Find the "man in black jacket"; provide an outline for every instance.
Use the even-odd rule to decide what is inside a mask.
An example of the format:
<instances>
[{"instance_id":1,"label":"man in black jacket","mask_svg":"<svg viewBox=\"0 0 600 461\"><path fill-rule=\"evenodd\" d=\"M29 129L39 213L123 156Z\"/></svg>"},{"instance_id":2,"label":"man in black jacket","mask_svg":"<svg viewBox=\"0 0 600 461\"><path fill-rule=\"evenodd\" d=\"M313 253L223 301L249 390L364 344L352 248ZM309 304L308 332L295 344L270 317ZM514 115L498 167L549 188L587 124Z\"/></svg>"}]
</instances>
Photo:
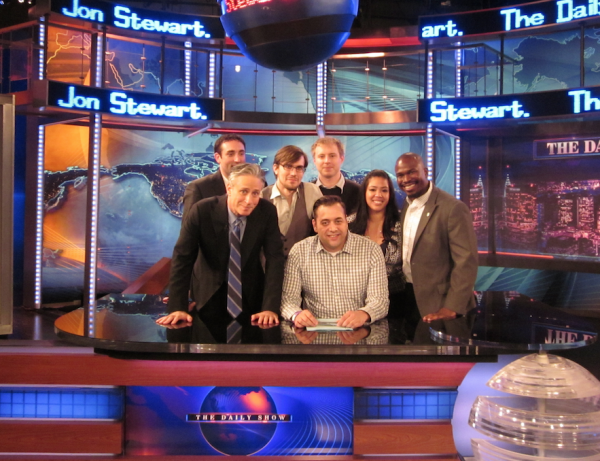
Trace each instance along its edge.
<instances>
[{"instance_id":1,"label":"man in black jacket","mask_svg":"<svg viewBox=\"0 0 600 461\"><path fill-rule=\"evenodd\" d=\"M284 268L284 259L276 209L269 201L259 198L264 185L262 171L258 165L242 164L233 167L227 187L227 196L213 197L201 200L192 206L182 224L179 238L174 248L171 269L168 308L169 314L157 320L159 324L168 325L182 321L191 322L192 318L188 311L188 293L191 285L193 300L199 316L206 321L219 321L242 315L257 323L271 325L278 324ZM241 294L238 305L241 314L233 315L230 310L231 269L232 233L235 227L241 256L238 269L241 273ZM265 270L261 263L261 249L264 254Z\"/></svg>"}]
</instances>

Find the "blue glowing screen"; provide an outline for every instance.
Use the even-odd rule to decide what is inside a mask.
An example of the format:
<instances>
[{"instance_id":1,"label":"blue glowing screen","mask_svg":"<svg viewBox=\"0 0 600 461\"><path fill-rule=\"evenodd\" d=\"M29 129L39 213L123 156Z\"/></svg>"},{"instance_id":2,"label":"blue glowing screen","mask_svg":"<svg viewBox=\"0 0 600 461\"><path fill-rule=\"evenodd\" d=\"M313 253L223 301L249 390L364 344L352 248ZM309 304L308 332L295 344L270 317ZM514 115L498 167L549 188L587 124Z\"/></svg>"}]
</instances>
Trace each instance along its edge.
<instances>
[{"instance_id":1,"label":"blue glowing screen","mask_svg":"<svg viewBox=\"0 0 600 461\"><path fill-rule=\"evenodd\" d=\"M353 425L353 388L302 388L256 387L131 387L127 390L126 417L126 451L128 455L248 455L252 454L272 456L293 455L352 455Z\"/></svg>"}]
</instances>

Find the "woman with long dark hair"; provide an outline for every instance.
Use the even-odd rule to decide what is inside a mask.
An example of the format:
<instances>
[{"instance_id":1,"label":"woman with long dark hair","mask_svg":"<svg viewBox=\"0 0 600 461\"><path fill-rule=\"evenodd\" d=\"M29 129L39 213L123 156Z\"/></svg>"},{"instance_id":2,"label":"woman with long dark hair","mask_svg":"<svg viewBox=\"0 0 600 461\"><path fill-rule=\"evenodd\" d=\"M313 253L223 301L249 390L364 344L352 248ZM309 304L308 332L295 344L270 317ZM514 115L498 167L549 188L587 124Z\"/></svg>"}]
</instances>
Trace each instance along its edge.
<instances>
[{"instance_id":1,"label":"woman with long dark hair","mask_svg":"<svg viewBox=\"0 0 600 461\"><path fill-rule=\"evenodd\" d=\"M387 269L390 304L388 317L392 318L400 316L399 300L405 285L401 261L402 250L400 217L395 198L393 183L389 175L384 170L373 170L366 175L361 186L357 212L348 216L349 230L354 233L365 236L379 244L384 254Z\"/></svg>"}]
</instances>

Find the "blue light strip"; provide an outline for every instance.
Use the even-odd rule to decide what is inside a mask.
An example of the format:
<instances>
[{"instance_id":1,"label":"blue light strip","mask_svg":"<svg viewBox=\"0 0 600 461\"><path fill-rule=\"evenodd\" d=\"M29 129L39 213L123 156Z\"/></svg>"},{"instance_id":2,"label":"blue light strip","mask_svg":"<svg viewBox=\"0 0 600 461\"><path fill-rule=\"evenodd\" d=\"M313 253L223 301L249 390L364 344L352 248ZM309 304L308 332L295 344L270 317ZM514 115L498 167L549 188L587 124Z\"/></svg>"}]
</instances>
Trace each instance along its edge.
<instances>
[{"instance_id":1,"label":"blue light strip","mask_svg":"<svg viewBox=\"0 0 600 461\"><path fill-rule=\"evenodd\" d=\"M317 66L317 97L316 120L317 127L324 127L324 117L326 113L327 84L327 62L323 62Z\"/></svg>"},{"instance_id":2,"label":"blue light strip","mask_svg":"<svg viewBox=\"0 0 600 461\"><path fill-rule=\"evenodd\" d=\"M454 138L455 146L455 197L460 200L461 194L461 138Z\"/></svg>"},{"instance_id":3,"label":"blue light strip","mask_svg":"<svg viewBox=\"0 0 600 461\"><path fill-rule=\"evenodd\" d=\"M92 138L90 144L91 154L89 157L91 162L88 166L88 194L92 194L89 203L88 216L88 242L86 246L86 267L89 271L85 275L87 278L87 290L85 304L87 311L87 319L86 334L90 337L94 337L95 328L96 292L97 264L97 243L99 195L101 140L102 116L96 113L90 116L91 122L91 134Z\"/></svg>"},{"instance_id":4,"label":"blue light strip","mask_svg":"<svg viewBox=\"0 0 600 461\"><path fill-rule=\"evenodd\" d=\"M95 86L99 88L103 87L102 76L102 71L104 63L104 41L99 34L96 39L96 52L95 75Z\"/></svg>"},{"instance_id":5,"label":"blue light strip","mask_svg":"<svg viewBox=\"0 0 600 461\"><path fill-rule=\"evenodd\" d=\"M427 55L427 65L426 70L427 76L426 99L429 99L433 98L433 52L429 51Z\"/></svg>"},{"instance_id":6,"label":"blue light strip","mask_svg":"<svg viewBox=\"0 0 600 461\"><path fill-rule=\"evenodd\" d=\"M46 29L46 25L44 24L45 18L42 17L38 20L40 21L39 26L38 43L40 47L38 51L38 80L43 80L45 75L45 67Z\"/></svg>"},{"instance_id":7,"label":"blue light strip","mask_svg":"<svg viewBox=\"0 0 600 461\"><path fill-rule=\"evenodd\" d=\"M34 285L34 307L39 309L41 306L42 288L42 264L43 242L44 197L44 171L45 127L41 125L38 128L37 153L36 195L35 247L35 262Z\"/></svg>"},{"instance_id":8,"label":"blue light strip","mask_svg":"<svg viewBox=\"0 0 600 461\"><path fill-rule=\"evenodd\" d=\"M124 410L124 390L120 388L66 388L44 387L0 387L0 419L24 419L63 420L67 419L86 420L119 420L123 418Z\"/></svg>"},{"instance_id":9,"label":"blue light strip","mask_svg":"<svg viewBox=\"0 0 600 461\"><path fill-rule=\"evenodd\" d=\"M192 52L186 49L184 52L184 96L191 96L191 72ZM185 48L191 48L192 44L189 40L184 43Z\"/></svg>"},{"instance_id":10,"label":"blue light strip","mask_svg":"<svg viewBox=\"0 0 600 461\"><path fill-rule=\"evenodd\" d=\"M456 390L428 390L406 389L361 389L355 390L354 415L354 420L373 420L377 421L402 420L448 420L452 418L455 402L458 394Z\"/></svg>"},{"instance_id":11,"label":"blue light strip","mask_svg":"<svg viewBox=\"0 0 600 461\"><path fill-rule=\"evenodd\" d=\"M461 192L461 142L460 138L454 138L455 148L455 197L460 200ZM462 77L463 55L463 50L459 47L455 52L455 66L456 70L455 81L455 97L462 97ZM455 46L462 46L459 41Z\"/></svg>"},{"instance_id":12,"label":"blue light strip","mask_svg":"<svg viewBox=\"0 0 600 461\"><path fill-rule=\"evenodd\" d=\"M425 141L426 145L426 156L425 161L428 172L428 180L433 180L433 166L434 144L433 125L429 122L426 129L426 137ZM427 66L426 71L427 75L426 86L426 99L430 99L433 98L433 66L434 62L433 56L433 52L429 51L427 55Z\"/></svg>"},{"instance_id":13,"label":"blue light strip","mask_svg":"<svg viewBox=\"0 0 600 461\"><path fill-rule=\"evenodd\" d=\"M433 125L430 123L428 123L426 129L426 140L425 138L426 146L426 157L425 161L428 172L428 180L433 180L434 176L434 172L433 170L434 166L433 162L434 152L434 146L435 138Z\"/></svg>"},{"instance_id":14,"label":"blue light strip","mask_svg":"<svg viewBox=\"0 0 600 461\"><path fill-rule=\"evenodd\" d=\"M462 77L463 55L463 50L459 48L455 52L455 71L456 69L455 78L455 97L462 97ZM461 45L460 41L459 43L456 43L457 47Z\"/></svg>"},{"instance_id":15,"label":"blue light strip","mask_svg":"<svg viewBox=\"0 0 600 461\"><path fill-rule=\"evenodd\" d=\"M94 337L95 327L96 299L97 264L97 244L100 170L102 117L100 113L90 114L89 150L88 159L87 215L86 228L87 235L86 244L85 285L84 302L87 324L85 328L85 334L90 337ZM94 67L96 75L94 79L97 87L101 87L102 79L102 65L104 56L103 41L97 40L96 62Z\"/></svg>"},{"instance_id":16,"label":"blue light strip","mask_svg":"<svg viewBox=\"0 0 600 461\"><path fill-rule=\"evenodd\" d=\"M209 55L209 71L208 98L215 98L216 69L216 54L212 51Z\"/></svg>"}]
</instances>

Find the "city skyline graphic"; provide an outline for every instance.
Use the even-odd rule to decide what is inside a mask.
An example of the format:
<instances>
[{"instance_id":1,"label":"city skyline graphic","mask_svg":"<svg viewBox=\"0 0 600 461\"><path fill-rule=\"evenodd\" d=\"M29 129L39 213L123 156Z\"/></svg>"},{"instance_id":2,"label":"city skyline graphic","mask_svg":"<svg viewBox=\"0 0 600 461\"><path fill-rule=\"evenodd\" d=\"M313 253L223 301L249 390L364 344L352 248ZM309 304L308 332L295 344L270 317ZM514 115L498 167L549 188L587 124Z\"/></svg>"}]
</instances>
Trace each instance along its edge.
<instances>
[{"instance_id":1,"label":"city skyline graphic","mask_svg":"<svg viewBox=\"0 0 600 461\"><path fill-rule=\"evenodd\" d=\"M509 173L504 173L504 182L501 190L492 197L488 196L484 183L483 174L478 174L477 179L470 189L470 207L479 248L483 250L488 249L489 227L488 212L490 200L494 200L496 211L494 218L496 246L496 252L575 259L599 258L600 251L600 179L573 179L561 181L540 180L536 182L522 180L516 181L512 179Z\"/></svg>"}]
</instances>

